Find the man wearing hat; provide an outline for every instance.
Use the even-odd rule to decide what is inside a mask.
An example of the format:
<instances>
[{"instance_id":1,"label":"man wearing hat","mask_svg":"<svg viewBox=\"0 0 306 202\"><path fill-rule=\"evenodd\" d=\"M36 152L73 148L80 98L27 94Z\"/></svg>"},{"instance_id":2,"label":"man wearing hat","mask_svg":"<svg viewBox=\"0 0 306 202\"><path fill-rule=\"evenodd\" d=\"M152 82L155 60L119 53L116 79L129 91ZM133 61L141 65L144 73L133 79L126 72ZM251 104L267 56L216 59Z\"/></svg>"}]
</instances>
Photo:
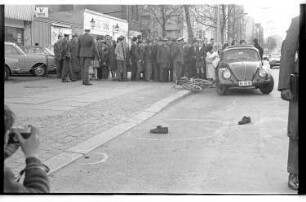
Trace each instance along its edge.
<instances>
[{"instance_id":1,"label":"man wearing hat","mask_svg":"<svg viewBox=\"0 0 306 202\"><path fill-rule=\"evenodd\" d=\"M100 62L100 60L96 43L93 37L94 36L89 35L90 31L90 29L85 29L85 34L81 35L78 39L78 45L79 43L78 50L78 56L80 60L81 73L82 75L83 85L91 85L93 84L89 82L89 68L92 64L92 59L94 59L94 57L97 57Z\"/></svg>"},{"instance_id":2,"label":"man wearing hat","mask_svg":"<svg viewBox=\"0 0 306 202\"><path fill-rule=\"evenodd\" d=\"M137 68L137 62L138 62L140 58L139 59L138 44L138 39L137 37L133 37L132 42L130 53L131 57L132 66L131 71L132 69L131 74L131 81L136 80Z\"/></svg>"},{"instance_id":3,"label":"man wearing hat","mask_svg":"<svg viewBox=\"0 0 306 202\"><path fill-rule=\"evenodd\" d=\"M101 79L107 79L109 74L108 73L108 68L106 64L107 60L109 56L108 54L109 54L108 46L106 44L105 37L101 35L100 34L97 38L97 47L99 54L100 60L101 58L101 63L99 63L99 67L97 71L98 71L98 77Z\"/></svg>"},{"instance_id":4,"label":"man wearing hat","mask_svg":"<svg viewBox=\"0 0 306 202\"><path fill-rule=\"evenodd\" d=\"M172 47L172 51L173 67L174 77L173 79L175 83L176 83L179 78L182 77L183 59L183 47L182 42L183 44L183 38L177 38L175 45L174 43Z\"/></svg>"},{"instance_id":5,"label":"man wearing hat","mask_svg":"<svg viewBox=\"0 0 306 202\"><path fill-rule=\"evenodd\" d=\"M152 62L153 76L153 80L155 81L159 81L159 75L157 61L157 49L158 45L157 40L159 39L155 38L154 39L152 45Z\"/></svg>"},{"instance_id":6,"label":"man wearing hat","mask_svg":"<svg viewBox=\"0 0 306 202\"><path fill-rule=\"evenodd\" d=\"M153 61L152 52L152 43L151 39L148 39L147 41L147 45L145 47L144 57L145 67L145 79L146 81L150 81L152 77L152 65Z\"/></svg>"},{"instance_id":7,"label":"man wearing hat","mask_svg":"<svg viewBox=\"0 0 306 202\"><path fill-rule=\"evenodd\" d=\"M72 76L71 59L71 45L69 41L69 34L64 34L64 37L61 44L61 53L63 61L63 66L61 80L62 78L62 82L69 82L74 81L73 74Z\"/></svg>"},{"instance_id":8,"label":"man wearing hat","mask_svg":"<svg viewBox=\"0 0 306 202\"><path fill-rule=\"evenodd\" d=\"M160 77L159 75L160 79L161 82L165 82L167 78L167 74L166 70L170 68L170 47L165 43L169 40L165 39L163 39L161 40L162 44L157 48L157 61L159 69Z\"/></svg>"},{"instance_id":9,"label":"man wearing hat","mask_svg":"<svg viewBox=\"0 0 306 202\"><path fill-rule=\"evenodd\" d=\"M61 41L63 38L62 34L60 34L59 33L58 38L57 42L54 45L55 62L55 63L57 67L57 77L60 78L61 78L62 68L61 49L60 51L61 47L61 44L60 46Z\"/></svg>"},{"instance_id":10,"label":"man wearing hat","mask_svg":"<svg viewBox=\"0 0 306 202\"><path fill-rule=\"evenodd\" d=\"M139 57L137 62L137 66L136 81L140 79L144 79L145 72L143 71L145 70L144 67L144 58L145 46L143 41L142 40L138 40L138 53ZM142 78L141 76L142 73Z\"/></svg>"},{"instance_id":11,"label":"man wearing hat","mask_svg":"<svg viewBox=\"0 0 306 202\"><path fill-rule=\"evenodd\" d=\"M77 34L73 34L70 42L71 54L71 62L72 70L74 77L74 79L79 80L81 79L81 71L78 58L77 56L78 48L78 36Z\"/></svg>"}]
</instances>

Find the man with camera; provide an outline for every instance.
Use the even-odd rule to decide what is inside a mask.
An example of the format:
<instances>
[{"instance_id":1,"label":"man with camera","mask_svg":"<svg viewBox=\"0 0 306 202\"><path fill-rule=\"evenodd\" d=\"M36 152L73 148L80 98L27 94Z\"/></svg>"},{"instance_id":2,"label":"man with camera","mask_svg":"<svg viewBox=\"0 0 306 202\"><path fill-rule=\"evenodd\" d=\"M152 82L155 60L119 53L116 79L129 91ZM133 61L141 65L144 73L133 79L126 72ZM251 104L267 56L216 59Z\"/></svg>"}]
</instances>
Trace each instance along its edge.
<instances>
[{"instance_id":1,"label":"man with camera","mask_svg":"<svg viewBox=\"0 0 306 202\"><path fill-rule=\"evenodd\" d=\"M287 132L289 139L289 146L288 159L287 170L289 174L288 185L291 189L296 190L299 188L299 181L298 177L299 173L298 166L298 146L299 142L298 121L298 85L299 65L297 56L299 47L299 17L295 17L292 21L291 25L287 31L287 35L282 45L280 66L278 90L281 91L281 98L286 101L289 101L289 112Z\"/></svg>"},{"instance_id":2,"label":"man with camera","mask_svg":"<svg viewBox=\"0 0 306 202\"><path fill-rule=\"evenodd\" d=\"M21 171L20 175L25 174L23 184L19 183L20 177L17 181L14 174L9 167L4 166L4 193L49 193L50 191L48 178L47 177L48 167L41 163L42 162L38 159L39 139L39 131L35 127L31 126L26 127L22 128L13 128L14 120L14 114L5 104L4 115L5 122L4 126L5 130L4 155L5 160L9 158L20 146L25 156L26 165L25 169Z\"/></svg>"}]
</instances>

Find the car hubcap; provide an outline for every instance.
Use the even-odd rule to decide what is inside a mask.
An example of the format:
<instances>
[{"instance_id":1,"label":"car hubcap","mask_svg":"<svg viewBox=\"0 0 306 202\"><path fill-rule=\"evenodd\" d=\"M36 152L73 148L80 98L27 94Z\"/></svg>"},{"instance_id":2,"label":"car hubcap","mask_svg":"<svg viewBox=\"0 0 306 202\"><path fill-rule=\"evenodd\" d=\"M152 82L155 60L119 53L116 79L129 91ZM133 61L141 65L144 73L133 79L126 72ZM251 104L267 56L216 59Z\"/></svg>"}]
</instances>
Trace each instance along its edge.
<instances>
[{"instance_id":1,"label":"car hubcap","mask_svg":"<svg viewBox=\"0 0 306 202\"><path fill-rule=\"evenodd\" d=\"M44 68L40 66L36 68L36 74L39 75L43 75L44 73Z\"/></svg>"}]
</instances>

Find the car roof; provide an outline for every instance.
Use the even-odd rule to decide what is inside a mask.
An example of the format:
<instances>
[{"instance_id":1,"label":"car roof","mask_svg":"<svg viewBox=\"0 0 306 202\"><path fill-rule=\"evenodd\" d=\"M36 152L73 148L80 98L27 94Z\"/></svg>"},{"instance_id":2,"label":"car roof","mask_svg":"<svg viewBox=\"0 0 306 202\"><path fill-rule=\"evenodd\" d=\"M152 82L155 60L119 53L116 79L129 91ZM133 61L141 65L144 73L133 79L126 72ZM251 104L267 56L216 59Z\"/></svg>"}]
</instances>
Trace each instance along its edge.
<instances>
[{"instance_id":1,"label":"car roof","mask_svg":"<svg viewBox=\"0 0 306 202\"><path fill-rule=\"evenodd\" d=\"M225 51L231 49L242 49L240 48L250 49L259 50L252 45L229 45L231 46L227 46L224 50Z\"/></svg>"}]
</instances>

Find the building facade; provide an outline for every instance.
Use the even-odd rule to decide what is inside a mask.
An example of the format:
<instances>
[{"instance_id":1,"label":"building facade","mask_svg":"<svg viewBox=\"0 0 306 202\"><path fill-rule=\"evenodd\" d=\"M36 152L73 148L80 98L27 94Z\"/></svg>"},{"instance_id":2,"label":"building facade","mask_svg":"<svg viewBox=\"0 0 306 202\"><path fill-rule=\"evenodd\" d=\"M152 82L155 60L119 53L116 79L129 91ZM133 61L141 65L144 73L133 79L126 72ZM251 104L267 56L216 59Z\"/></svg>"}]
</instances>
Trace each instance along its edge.
<instances>
[{"instance_id":1,"label":"building facade","mask_svg":"<svg viewBox=\"0 0 306 202\"><path fill-rule=\"evenodd\" d=\"M20 46L27 45L31 45L32 43L32 39L31 28L35 9L35 5L5 5L4 12L5 10L4 18L5 16L5 41L7 41L14 42Z\"/></svg>"}]
</instances>

